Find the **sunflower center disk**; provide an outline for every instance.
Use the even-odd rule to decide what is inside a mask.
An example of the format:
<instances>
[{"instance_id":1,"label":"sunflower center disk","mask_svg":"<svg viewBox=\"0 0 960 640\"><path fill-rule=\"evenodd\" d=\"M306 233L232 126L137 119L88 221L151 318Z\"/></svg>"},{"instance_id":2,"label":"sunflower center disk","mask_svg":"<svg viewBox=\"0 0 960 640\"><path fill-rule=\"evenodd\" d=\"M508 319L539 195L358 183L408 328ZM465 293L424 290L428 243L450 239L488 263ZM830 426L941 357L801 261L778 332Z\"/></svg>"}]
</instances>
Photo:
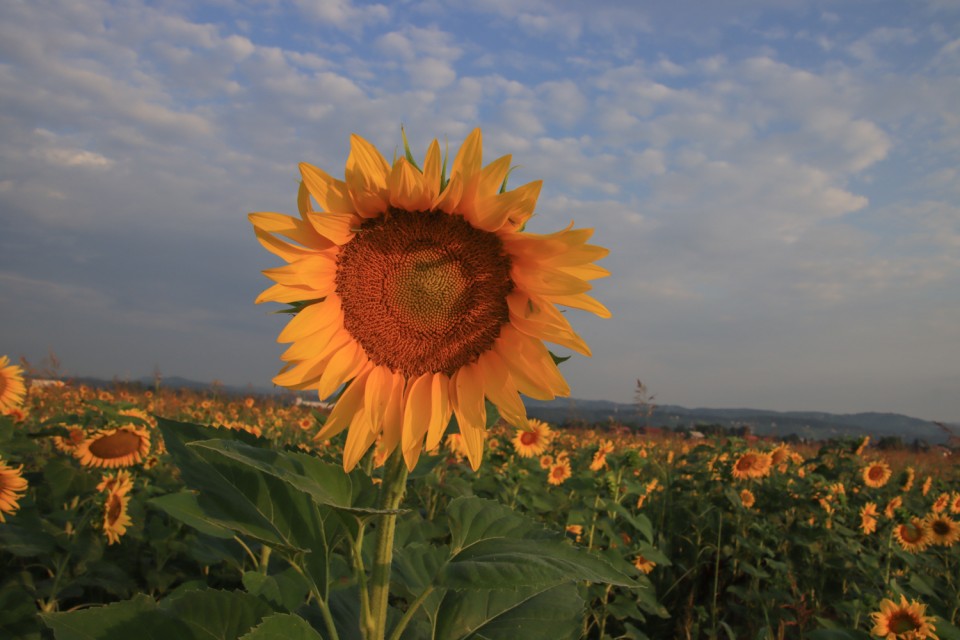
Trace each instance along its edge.
<instances>
[{"instance_id":1,"label":"sunflower center disk","mask_svg":"<svg viewBox=\"0 0 960 640\"><path fill-rule=\"evenodd\" d=\"M346 330L355 338L373 362L409 377L441 372L451 375L459 368L476 360L479 355L490 348L509 318L506 296L514 289L510 276L510 261L497 235L476 229L460 216L443 213L390 210L386 216L367 221L353 239L342 248L338 258L336 290L341 299Z\"/></svg>"},{"instance_id":2,"label":"sunflower center disk","mask_svg":"<svg viewBox=\"0 0 960 640\"><path fill-rule=\"evenodd\" d=\"M126 431L120 431L100 438L91 444L89 449L97 458L108 459L120 458L131 454L139 450L141 440L139 436L133 433Z\"/></svg>"}]
</instances>

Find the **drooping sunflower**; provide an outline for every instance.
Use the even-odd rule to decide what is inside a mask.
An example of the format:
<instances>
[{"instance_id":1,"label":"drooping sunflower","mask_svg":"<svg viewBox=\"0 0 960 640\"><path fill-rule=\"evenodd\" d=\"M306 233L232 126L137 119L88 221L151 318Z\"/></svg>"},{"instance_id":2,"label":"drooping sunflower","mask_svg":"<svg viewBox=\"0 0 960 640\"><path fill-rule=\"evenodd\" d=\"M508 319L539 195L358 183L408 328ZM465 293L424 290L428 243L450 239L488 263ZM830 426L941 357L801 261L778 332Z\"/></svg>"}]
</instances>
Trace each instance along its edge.
<instances>
[{"instance_id":1,"label":"drooping sunflower","mask_svg":"<svg viewBox=\"0 0 960 640\"><path fill-rule=\"evenodd\" d=\"M646 558L641 554L635 557L632 564L640 571L645 574L651 573L655 567L656 563Z\"/></svg>"},{"instance_id":2,"label":"drooping sunflower","mask_svg":"<svg viewBox=\"0 0 960 640\"><path fill-rule=\"evenodd\" d=\"M892 471L888 463L882 460L872 462L863 469L862 476L865 484L870 487L875 488L883 487L889 480L892 474Z\"/></svg>"},{"instance_id":3,"label":"drooping sunflower","mask_svg":"<svg viewBox=\"0 0 960 640\"><path fill-rule=\"evenodd\" d=\"M105 474L96 488L99 492L105 492L109 493L114 492L124 494L128 494L133 487L133 477L127 469L121 469L113 474Z\"/></svg>"},{"instance_id":4,"label":"drooping sunflower","mask_svg":"<svg viewBox=\"0 0 960 640\"><path fill-rule=\"evenodd\" d=\"M543 453L549 445L552 438L552 433L547 423L541 421L536 419L528 419L528 429L519 429L514 436L512 440L513 445L518 455L525 458L537 456Z\"/></svg>"},{"instance_id":5,"label":"drooping sunflower","mask_svg":"<svg viewBox=\"0 0 960 640\"><path fill-rule=\"evenodd\" d=\"M912 517L909 523L902 523L894 527L894 535L903 550L913 553L917 553L924 550L931 543L931 535L927 522L917 517Z\"/></svg>"},{"instance_id":6,"label":"drooping sunflower","mask_svg":"<svg viewBox=\"0 0 960 640\"><path fill-rule=\"evenodd\" d=\"M132 525L132 520L127 511L130 498L129 493L112 490L107 495L104 505L103 531L110 545L117 543L126 532L128 526Z\"/></svg>"},{"instance_id":7,"label":"drooping sunflower","mask_svg":"<svg viewBox=\"0 0 960 640\"><path fill-rule=\"evenodd\" d=\"M861 518L860 528L865 535L869 535L875 531L877 527L877 516L878 518L877 504L873 502L868 502L861 508L859 513Z\"/></svg>"},{"instance_id":8,"label":"drooping sunflower","mask_svg":"<svg viewBox=\"0 0 960 640\"><path fill-rule=\"evenodd\" d=\"M99 430L88 437L75 449L74 454L84 466L100 468L117 468L126 467L141 463L150 450L150 433L145 429L130 424L116 428Z\"/></svg>"},{"instance_id":9,"label":"drooping sunflower","mask_svg":"<svg viewBox=\"0 0 960 640\"><path fill-rule=\"evenodd\" d=\"M926 523L930 538L930 543L948 547L960 541L960 524L945 514L930 514L926 519Z\"/></svg>"},{"instance_id":10,"label":"drooping sunflower","mask_svg":"<svg viewBox=\"0 0 960 640\"><path fill-rule=\"evenodd\" d=\"M939 640L935 633L934 618L926 615L926 605L914 600L909 602L902 593L899 605L890 599L883 599L880 604L880 611L871 613L871 617L875 623L871 633L886 640L922 640L926 639Z\"/></svg>"},{"instance_id":11,"label":"drooping sunflower","mask_svg":"<svg viewBox=\"0 0 960 640\"><path fill-rule=\"evenodd\" d=\"M22 477L22 465L15 468L10 466L0 458L0 523L5 522L4 514L10 515L14 515L19 508L19 500L26 491L28 485L27 480Z\"/></svg>"},{"instance_id":12,"label":"drooping sunflower","mask_svg":"<svg viewBox=\"0 0 960 640\"><path fill-rule=\"evenodd\" d=\"M23 370L19 365L10 364L8 356L0 356L0 415L4 414L7 410L15 409L22 404L26 391L23 376Z\"/></svg>"},{"instance_id":13,"label":"drooping sunflower","mask_svg":"<svg viewBox=\"0 0 960 640\"><path fill-rule=\"evenodd\" d=\"M60 452L73 454L86 438L86 431L80 426L73 425L66 427L68 434L65 436L53 436L53 443Z\"/></svg>"},{"instance_id":14,"label":"drooping sunflower","mask_svg":"<svg viewBox=\"0 0 960 640\"><path fill-rule=\"evenodd\" d=\"M276 282L256 299L291 304L296 313L277 341L292 344L281 357L287 364L273 382L284 387L315 390L324 399L349 382L317 438L328 438L348 429L343 467L349 471L376 440L386 452L400 447L409 469L414 467L422 450L435 448L455 415L472 468L479 468L486 431L486 398L513 427L528 427L521 394L542 400L570 394L568 388L543 340L589 355L590 351L555 305L565 305L609 318L609 310L588 295L590 280L610 274L592 263L608 254L606 249L586 243L593 231L571 227L544 236L525 232L541 188L540 180L506 191L511 156L504 156L483 167L481 131L477 128L466 138L452 164L448 181L438 141L431 142L421 169L408 151L391 165L368 141L354 134L342 181L309 164L300 164L299 218L273 213L250 214L259 242L289 264L263 273Z\"/></svg>"}]
</instances>

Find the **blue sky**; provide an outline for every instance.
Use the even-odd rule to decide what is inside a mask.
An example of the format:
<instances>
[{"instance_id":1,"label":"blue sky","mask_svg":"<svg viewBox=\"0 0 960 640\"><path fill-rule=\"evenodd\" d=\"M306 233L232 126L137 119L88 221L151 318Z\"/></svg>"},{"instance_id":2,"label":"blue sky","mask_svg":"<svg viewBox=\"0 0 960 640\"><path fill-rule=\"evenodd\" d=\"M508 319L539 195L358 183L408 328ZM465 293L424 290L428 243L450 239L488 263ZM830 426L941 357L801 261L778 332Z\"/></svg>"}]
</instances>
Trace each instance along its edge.
<instances>
[{"instance_id":1,"label":"blue sky","mask_svg":"<svg viewBox=\"0 0 960 640\"><path fill-rule=\"evenodd\" d=\"M571 310L571 320L594 350L593 358L574 357L563 366L575 397L630 401L638 377L662 403L789 410L894 411L932 419L960 421L960 2L944 0L909 2L803 1L661 2L545 0L415 1L381 4L343 0L172 2L4 1L0 13L0 352L38 362L52 349L72 375L139 377L158 367L164 374L266 387L278 368L280 317L251 302L268 283L259 272L277 261L257 244L245 216L250 211L295 212L297 162L306 161L341 176L351 133L361 134L391 157L403 123L418 156L435 137L455 148L473 127L482 126L487 160L510 152L518 166L513 183L545 180L531 232L551 232L573 221L596 229L594 242L612 248L604 264L614 275L596 283L595 295L615 314L609 321Z\"/></svg>"}]
</instances>

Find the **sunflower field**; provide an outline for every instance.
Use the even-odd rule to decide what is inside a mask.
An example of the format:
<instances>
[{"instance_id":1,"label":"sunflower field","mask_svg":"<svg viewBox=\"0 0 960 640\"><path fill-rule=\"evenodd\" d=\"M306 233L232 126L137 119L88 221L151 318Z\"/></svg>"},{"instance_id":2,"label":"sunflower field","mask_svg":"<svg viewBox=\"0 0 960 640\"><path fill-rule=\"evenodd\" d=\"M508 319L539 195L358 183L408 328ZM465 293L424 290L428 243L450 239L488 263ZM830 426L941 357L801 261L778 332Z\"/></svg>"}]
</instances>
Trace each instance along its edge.
<instances>
[{"instance_id":1,"label":"sunflower field","mask_svg":"<svg viewBox=\"0 0 960 640\"><path fill-rule=\"evenodd\" d=\"M289 319L276 340L287 345L274 385L335 402L322 410L290 401L301 396L246 397L119 385L109 390L33 379L3 356L0 365L0 635L12 638L190 640L512 640L688 638L960 639L960 475L953 459L928 456L888 459L862 441L793 448L782 443L719 437L697 441L645 436L617 424L594 429L555 428L528 416L522 397L547 400L571 394L548 342L588 357L592 353L558 306L610 317L608 308L588 294L609 250L588 243L593 230L568 227L545 235L527 231L543 182L536 180L508 190L514 166L508 154L484 165L481 129L471 131L451 161L435 139L418 163L401 128L404 149L390 163L367 140L353 134L342 180L302 162L296 216L272 212L249 213L257 241L285 264L262 271L273 282L255 301L285 304Z\"/></svg>"},{"instance_id":2,"label":"sunflower field","mask_svg":"<svg viewBox=\"0 0 960 640\"><path fill-rule=\"evenodd\" d=\"M499 422L490 426L485 463L473 472L459 434L449 434L441 446L424 454L409 477L396 527L387 630L398 638L923 638L957 638L960 612L960 477L956 463L932 453L887 458L861 441L802 448L731 438L695 442L669 437L647 437L624 428L558 429L533 421L535 429L519 431ZM386 471L369 452L349 475L341 472L344 438L315 441L327 413L277 397L232 397L219 393L119 385L111 389L58 384L32 387L0 420L0 637L9 638L332 638L363 638L355 602L376 541L370 526L376 509L362 506ZM305 554L297 546L311 535L325 543ZM538 554L542 565L522 569L524 559ZM485 588L465 588L480 579Z\"/></svg>"}]
</instances>

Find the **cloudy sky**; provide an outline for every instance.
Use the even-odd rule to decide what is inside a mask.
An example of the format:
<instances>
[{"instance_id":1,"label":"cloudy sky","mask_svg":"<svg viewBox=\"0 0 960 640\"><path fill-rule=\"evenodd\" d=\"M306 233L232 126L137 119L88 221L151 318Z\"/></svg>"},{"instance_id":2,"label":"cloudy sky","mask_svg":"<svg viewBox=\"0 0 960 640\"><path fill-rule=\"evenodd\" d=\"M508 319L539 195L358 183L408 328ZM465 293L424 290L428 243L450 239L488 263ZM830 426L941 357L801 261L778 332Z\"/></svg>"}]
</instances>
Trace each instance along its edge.
<instances>
[{"instance_id":1,"label":"cloudy sky","mask_svg":"<svg viewBox=\"0 0 960 640\"><path fill-rule=\"evenodd\" d=\"M250 211L296 212L297 163L305 160L341 177L352 133L359 133L392 157L404 125L418 157L435 137L456 149L471 128L482 126L487 160L509 152L519 166L511 183L545 180L531 232L551 232L571 222L595 228L594 242L612 249L604 264L612 273L593 292L615 315L607 321L573 310L570 319L594 350L593 358L574 357L562 367L576 397L629 402L639 377L662 404L787 410L894 411L925 418L960 422L960 3L955 0L877 1L762 0L639 2L628 0L416 0L379 4L347 0L169 0L5 0L0 12L0 353L39 362L52 350L67 374L136 377L152 372L266 388L279 367L276 337L285 320L252 300L269 283L259 272L279 262L257 244L245 215Z\"/></svg>"}]
</instances>

